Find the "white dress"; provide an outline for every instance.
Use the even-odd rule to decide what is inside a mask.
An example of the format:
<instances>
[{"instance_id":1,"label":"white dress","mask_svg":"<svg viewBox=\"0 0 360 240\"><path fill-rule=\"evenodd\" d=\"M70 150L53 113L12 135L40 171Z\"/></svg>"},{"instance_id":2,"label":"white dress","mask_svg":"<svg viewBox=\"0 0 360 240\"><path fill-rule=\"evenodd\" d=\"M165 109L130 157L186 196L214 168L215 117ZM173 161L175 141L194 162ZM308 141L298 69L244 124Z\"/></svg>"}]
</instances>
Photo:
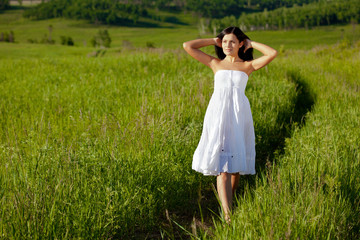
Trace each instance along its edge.
<instances>
[{"instance_id":1,"label":"white dress","mask_svg":"<svg viewBox=\"0 0 360 240\"><path fill-rule=\"evenodd\" d=\"M193 169L205 175L217 175L221 172L248 174L255 174L255 138L253 122L250 106L248 99L245 95L245 90L248 79L248 75L245 72L236 70L219 70L215 73L214 80L214 90L207 109L205 115L201 138L193 157L192 168Z\"/></svg>"}]
</instances>

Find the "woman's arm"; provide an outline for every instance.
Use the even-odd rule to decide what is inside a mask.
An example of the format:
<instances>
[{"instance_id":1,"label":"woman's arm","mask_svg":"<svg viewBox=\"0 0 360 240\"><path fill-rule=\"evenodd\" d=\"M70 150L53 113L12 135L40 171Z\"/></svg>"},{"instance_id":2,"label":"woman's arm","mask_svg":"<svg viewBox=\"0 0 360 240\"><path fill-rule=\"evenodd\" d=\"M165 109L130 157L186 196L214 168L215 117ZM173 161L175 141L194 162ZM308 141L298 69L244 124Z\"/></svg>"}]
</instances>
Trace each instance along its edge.
<instances>
[{"instance_id":1,"label":"woman's arm","mask_svg":"<svg viewBox=\"0 0 360 240\"><path fill-rule=\"evenodd\" d=\"M212 45L216 45L221 46L221 40L217 38L210 38L206 39L199 39L188 41L183 43L183 47L187 53L197 60L210 67L211 69L211 64L212 60L216 58L205 53L198 49L199 48Z\"/></svg>"},{"instance_id":2,"label":"woman's arm","mask_svg":"<svg viewBox=\"0 0 360 240\"><path fill-rule=\"evenodd\" d=\"M271 62L277 55L277 51L274 49L264 44L252 41L251 41L248 39L246 39L245 44L245 52L248 48L252 48L251 47L259 51L264 55L260 57L251 61L251 64L254 70L254 71L259 69L265 66Z\"/></svg>"}]
</instances>

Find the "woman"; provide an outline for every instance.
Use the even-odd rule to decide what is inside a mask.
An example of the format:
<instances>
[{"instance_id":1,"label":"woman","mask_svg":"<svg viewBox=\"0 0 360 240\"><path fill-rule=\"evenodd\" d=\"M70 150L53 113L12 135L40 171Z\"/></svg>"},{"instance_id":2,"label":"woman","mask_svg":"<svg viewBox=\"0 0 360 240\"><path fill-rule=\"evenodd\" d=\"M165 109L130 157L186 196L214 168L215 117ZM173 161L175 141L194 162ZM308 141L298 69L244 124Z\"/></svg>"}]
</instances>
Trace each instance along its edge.
<instances>
[{"instance_id":1,"label":"woman","mask_svg":"<svg viewBox=\"0 0 360 240\"><path fill-rule=\"evenodd\" d=\"M217 190L224 214L225 221L229 222L233 196L239 182L240 175L249 174L255 174L255 137L252 116L249 102L244 93L247 81L251 73L269 64L277 56L277 51L270 47L260 43L252 41L237 27L228 27L221 32L216 38L202 39L197 39L183 43L183 46L187 53L197 60L211 68L215 75L214 87L214 91L206 111L201 138L198 146L194 154L192 166L193 169L206 175L217 175ZM208 55L198 49L210 45L214 45L218 58ZM264 55L253 60L252 52L254 47Z\"/></svg>"}]
</instances>

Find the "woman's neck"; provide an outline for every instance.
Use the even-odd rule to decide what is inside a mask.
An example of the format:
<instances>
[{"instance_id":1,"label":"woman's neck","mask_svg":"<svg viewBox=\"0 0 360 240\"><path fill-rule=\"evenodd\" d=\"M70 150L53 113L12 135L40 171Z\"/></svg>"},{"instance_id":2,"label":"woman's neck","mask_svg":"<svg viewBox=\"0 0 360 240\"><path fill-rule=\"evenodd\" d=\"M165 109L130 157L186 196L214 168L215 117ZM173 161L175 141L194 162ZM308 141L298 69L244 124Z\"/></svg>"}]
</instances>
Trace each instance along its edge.
<instances>
[{"instance_id":1,"label":"woman's neck","mask_svg":"<svg viewBox=\"0 0 360 240\"><path fill-rule=\"evenodd\" d=\"M229 55L227 55L224 59L224 60L232 63L237 62L242 62L244 61L237 56L236 57Z\"/></svg>"}]
</instances>

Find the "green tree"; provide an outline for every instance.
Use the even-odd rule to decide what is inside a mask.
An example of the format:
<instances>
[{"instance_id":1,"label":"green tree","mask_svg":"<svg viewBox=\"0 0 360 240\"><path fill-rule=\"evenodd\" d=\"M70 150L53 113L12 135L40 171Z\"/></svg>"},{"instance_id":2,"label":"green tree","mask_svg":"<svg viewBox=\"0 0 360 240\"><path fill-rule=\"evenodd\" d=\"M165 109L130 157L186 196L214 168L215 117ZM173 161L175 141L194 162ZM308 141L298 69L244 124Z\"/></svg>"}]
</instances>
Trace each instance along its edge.
<instances>
[{"instance_id":1,"label":"green tree","mask_svg":"<svg viewBox=\"0 0 360 240\"><path fill-rule=\"evenodd\" d=\"M74 42L72 38L67 36L61 36L60 38L62 46L63 45L73 46L74 44Z\"/></svg>"},{"instance_id":2,"label":"green tree","mask_svg":"<svg viewBox=\"0 0 360 240\"><path fill-rule=\"evenodd\" d=\"M29 9L24 12L24 16L27 17L37 19L45 19L59 17L63 17L77 19L87 19L94 23L99 23L118 24L127 23L130 21L136 24L140 16L146 16L148 11L138 4L126 3L128 4L112 0L69 0L65 1L61 0L53 0L48 2L40 4L33 8Z\"/></svg>"},{"instance_id":3,"label":"green tree","mask_svg":"<svg viewBox=\"0 0 360 240\"><path fill-rule=\"evenodd\" d=\"M7 9L10 5L9 4L9 0L0 0L0 10Z\"/></svg>"},{"instance_id":4,"label":"green tree","mask_svg":"<svg viewBox=\"0 0 360 240\"><path fill-rule=\"evenodd\" d=\"M111 44L111 39L107 29L103 30L100 29L97 34L97 35L90 39L90 44L94 47L103 47L110 48Z\"/></svg>"}]
</instances>

